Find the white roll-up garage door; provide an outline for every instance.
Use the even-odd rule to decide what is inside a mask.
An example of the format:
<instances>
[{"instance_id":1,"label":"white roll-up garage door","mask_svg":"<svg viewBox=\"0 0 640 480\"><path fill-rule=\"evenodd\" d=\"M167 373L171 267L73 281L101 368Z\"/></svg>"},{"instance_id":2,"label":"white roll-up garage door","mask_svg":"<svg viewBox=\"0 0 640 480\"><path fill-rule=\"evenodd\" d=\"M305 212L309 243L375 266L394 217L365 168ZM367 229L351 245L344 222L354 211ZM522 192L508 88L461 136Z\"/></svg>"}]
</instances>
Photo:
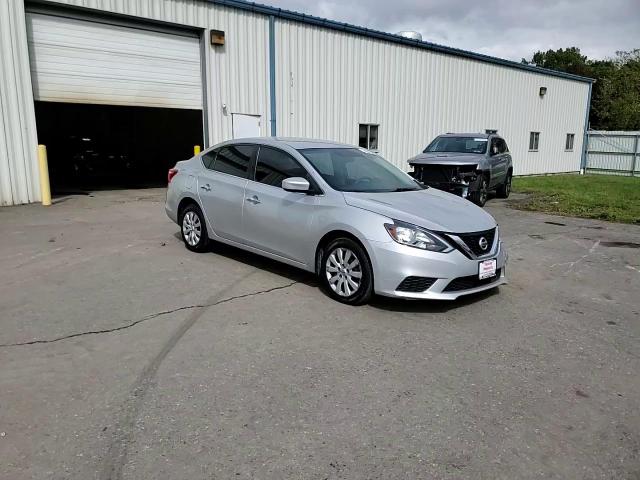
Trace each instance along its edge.
<instances>
[{"instance_id":1,"label":"white roll-up garage door","mask_svg":"<svg viewBox=\"0 0 640 480\"><path fill-rule=\"evenodd\" d=\"M53 15L29 13L27 19L32 78L35 100L61 102L193 109L202 109L202 83L199 39L195 36L175 34Z\"/></svg>"}]
</instances>

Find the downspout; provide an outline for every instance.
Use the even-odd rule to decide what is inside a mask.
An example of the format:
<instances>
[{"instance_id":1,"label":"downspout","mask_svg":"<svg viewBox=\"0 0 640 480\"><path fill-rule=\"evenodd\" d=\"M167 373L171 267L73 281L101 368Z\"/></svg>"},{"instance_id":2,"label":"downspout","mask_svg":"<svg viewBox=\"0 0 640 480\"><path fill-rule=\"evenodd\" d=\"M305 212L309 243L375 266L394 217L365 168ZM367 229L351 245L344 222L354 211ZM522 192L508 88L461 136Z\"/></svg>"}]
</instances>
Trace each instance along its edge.
<instances>
[{"instance_id":1,"label":"downspout","mask_svg":"<svg viewBox=\"0 0 640 480\"><path fill-rule=\"evenodd\" d=\"M270 14L269 19L269 61L270 83L270 136L276 136L277 132L276 123L276 75L275 71L276 67L275 56L275 16Z\"/></svg>"},{"instance_id":2,"label":"downspout","mask_svg":"<svg viewBox=\"0 0 640 480\"><path fill-rule=\"evenodd\" d=\"M582 152L580 173L582 174L586 173L586 168L589 138L589 119L591 103L592 91L593 82L589 82L589 87L587 107L585 115L584 131L583 136L583 148Z\"/></svg>"}]
</instances>

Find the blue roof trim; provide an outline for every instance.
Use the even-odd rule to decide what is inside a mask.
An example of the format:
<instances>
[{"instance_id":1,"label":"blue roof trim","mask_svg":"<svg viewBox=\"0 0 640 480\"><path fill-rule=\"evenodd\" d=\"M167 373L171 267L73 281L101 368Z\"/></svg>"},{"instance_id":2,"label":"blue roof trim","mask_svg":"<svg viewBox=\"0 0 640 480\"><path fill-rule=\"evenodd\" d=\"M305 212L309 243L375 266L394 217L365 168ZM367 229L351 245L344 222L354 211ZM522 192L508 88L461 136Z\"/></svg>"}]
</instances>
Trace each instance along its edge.
<instances>
[{"instance_id":1,"label":"blue roof trim","mask_svg":"<svg viewBox=\"0 0 640 480\"><path fill-rule=\"evenodd\" d=\"M444 54L466 58L482 62L494 64L539 74L563 78L588 83L593 83L594 79L524 64L491 56L417 40L410 39L381 31L367 28L283 9L241 0L204 0L211 3L299 22L354 34L424 49Z\"/></svg>"}]
</instances>

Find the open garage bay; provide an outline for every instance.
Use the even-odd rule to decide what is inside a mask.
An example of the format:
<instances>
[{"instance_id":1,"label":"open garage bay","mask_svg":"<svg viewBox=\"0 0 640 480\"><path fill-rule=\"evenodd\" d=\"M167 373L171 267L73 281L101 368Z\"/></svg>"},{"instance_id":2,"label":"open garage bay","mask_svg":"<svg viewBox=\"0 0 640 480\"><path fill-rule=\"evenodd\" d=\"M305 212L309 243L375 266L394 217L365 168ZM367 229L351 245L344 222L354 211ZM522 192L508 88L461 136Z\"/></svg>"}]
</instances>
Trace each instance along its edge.
<instances>
[{"instance_id":1,"label":"open garage bay","mask_svg":"<svg viewBox=\"0 0 640 480\"><path fill-rule=\"evenodd\" d=\"M510 252L509 284L496 291L452 303L403 302L377 298L370 306L351 308L330 300L318 289L312 276L231 248L218 247L202 255L187 252L163 211L163 190L143 190L64 198L49 209L33 205L0 210L0 319L0 478L138 478L264 478L426 478L636 478L640 469L640 315L640 234L638 227L513 211L497 200L490 203Z\"/></svg>"},{"instance_id":2,"label":"open garage bay","mask_svg":"<svg viewBox=\"0 0 640 480\"><path fill-rule=\"evenodd\" d=\"M194 145L202 145L202 110L128 106L100 105L48 102L36 102L36 115L39 143L47 146L52 192L59 195L72 192L119 188L145 188L166 184L167 172L178 161L190 158L193 154Z\"/></svg>"}]
</instances>

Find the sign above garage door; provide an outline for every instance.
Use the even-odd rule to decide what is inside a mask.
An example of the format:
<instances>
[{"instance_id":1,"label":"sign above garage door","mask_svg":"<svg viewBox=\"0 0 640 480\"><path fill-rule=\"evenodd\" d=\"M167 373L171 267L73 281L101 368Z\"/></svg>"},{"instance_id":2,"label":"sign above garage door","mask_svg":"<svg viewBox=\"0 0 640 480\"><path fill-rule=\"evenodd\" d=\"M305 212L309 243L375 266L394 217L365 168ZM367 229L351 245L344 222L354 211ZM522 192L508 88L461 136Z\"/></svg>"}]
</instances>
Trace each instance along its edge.
<instances>
[{"instance_id":1,"label":"sign above garage door","mask_svg":"<svg viewBox=\"0 0 640 480\"><path fill-rule=\"evenodd\" d=\"M202 110L202 85L200 45L198 36L182 35L53 15L29 13L27 17L29 50L35 100L45 101L191 109Z\"/></svg>"}]
</instances>

